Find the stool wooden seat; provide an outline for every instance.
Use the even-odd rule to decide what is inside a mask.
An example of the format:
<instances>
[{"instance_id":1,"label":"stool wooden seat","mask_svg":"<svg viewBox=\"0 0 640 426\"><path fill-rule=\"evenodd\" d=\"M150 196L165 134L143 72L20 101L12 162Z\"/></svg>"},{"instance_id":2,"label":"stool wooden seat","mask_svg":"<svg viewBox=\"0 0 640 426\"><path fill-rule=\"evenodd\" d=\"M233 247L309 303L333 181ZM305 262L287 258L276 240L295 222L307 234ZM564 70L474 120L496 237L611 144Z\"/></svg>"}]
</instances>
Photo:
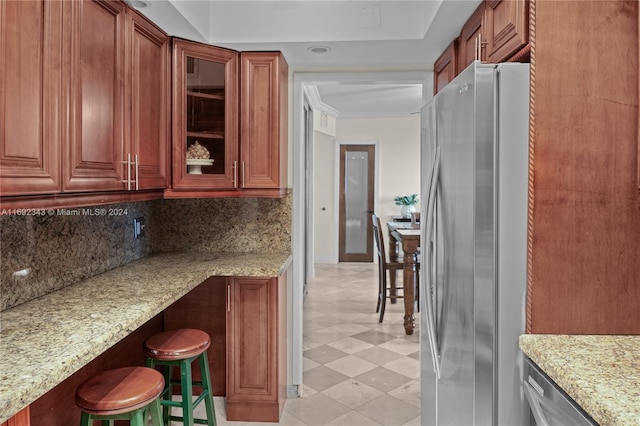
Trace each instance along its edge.
<instances>
[{"instance_id":1,"label":"stool wooden seat","mask_svg":"<svg viewBox=\"0 0 640 426\"><path fill-rule=\"evenodd\" d=\"M150 411L154 426L162 426L162 419L159 398L165 387L165 379L157 370L145 367L124 367L103 372L87 380L77 388L75 398L76 405L82 410L81 419L81 426L92 426L94 420L101 420L107 424L113 424L113 420L129 420L132 426L146 426L146 414Z\"/></svg>"},{"instance_id":2,"label":"stool wooden seat","mask_svg":"<svg viewBox=\"0 0 640 426\"><path fill-rule=\"evenodd\" d=\"M164 423L168 426L170 421L182 421L185 426L192 426L196 423L216 426L215 413L213 403L209 369L206 352L211 344L210 336L206 332L196 329L179 329L159 333L148 338L144 344L144 352L147 358L147 366L153 368L157 366L162 366L164 370L165 386L160 398L160 403L163 409L163 415ZM194 419L193 411L203 400L205 403L207 419ZM200 365L201 381L193 381L191 365L196 359ZM172 385L179 385L181 390L181 401L172 401ZM177 407L182 409L182 416L173 416L169 411L171 407ZM178 368L180 373L180 380L172 380L172 372L173 368ZM193 386L199 387L203 390L194 401L193 399Z\"/></svg>"}]
</instances>

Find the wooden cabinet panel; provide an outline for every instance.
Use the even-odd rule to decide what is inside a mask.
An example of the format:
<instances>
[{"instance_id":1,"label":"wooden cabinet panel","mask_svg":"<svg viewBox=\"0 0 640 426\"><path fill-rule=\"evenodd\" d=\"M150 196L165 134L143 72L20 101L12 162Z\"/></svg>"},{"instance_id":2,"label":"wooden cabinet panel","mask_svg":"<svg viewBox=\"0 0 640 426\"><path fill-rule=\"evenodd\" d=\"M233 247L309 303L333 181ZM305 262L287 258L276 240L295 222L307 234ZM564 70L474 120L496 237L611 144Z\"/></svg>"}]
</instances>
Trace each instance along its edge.
<instances>
[{"instance_id":1,"label":"wooden cabinet panel","mask_svg":"<svg viewBox=\"0 0 640 426\"><path fill-rule=\"evenodd\" d=\"M207 351L213 392L217 396L224 396L226 392L226 312L227 308L226 303L227 279L223 277L211 277L167 308L164 312L164 329L169 330L183 328L196 328L207 332L211 338L211 345ZM199 367L194 363L193 368L194 377L198 380L200 376Z\"/></svg>"},{"instance_id":2,"label":"wooden cabinet panel","mask_svg":"<svg viewBox=\"0 0 640 426\"><path fill-rule=\"evenodd\" d=\"M287 123L288 65L280 52L242 52L241 57L241 131L240 135L241 145L240 151L241 171L240 187L245 189L256 188L274 188L287 187Z\"/></svg>"},{"instance_id":3,"label":"wooden cabinet panel","mask_svg":"<svg viewBox=\"0 0 640 426\"><path fill-rule=\"evenodd\" d=\"M126 62L127 77L125 90L127 105L125 121L126 125L127 153L137 157L136 178L140 189L166 188L168 183L170 119L169 96L170 92L169 67L169 39L165 34L136 12L129 9L127 13L127 37Z\"/></svg>"},{"instance_id":4,"label":"wooden cabinet panel","mask_svg":"<svg viewBox=\"0 0 640 426\"><path fill-rule=\"evenodd\" d=\"M457 74L457 40L454 40L436 61L434 65L434 94L436 94L442 89L451 81L454 79Z\"/></svg>"},{"instance_id":5,"label":"wooden cabinet panel","mask_svg":"<svg viewBox=\"0 0 640 426\"><path fill-rule=\"evenodd\" d=\"M4 422L3 422L1 426L30 426L30 410L29 406L27 406L13 417Z\"/></svg>"},{"instance_id":6,"label":"wooden cabinet panel","mask_svg":"<svg viewBox=\"0 0 640 426\"><path fill-rule=\"evenodd\" d=\"M458 53L459 51L457 73L462 71L475 60L483 60L484 43L485 43L483 30L484 26L484 12L485 4L483 1L462 28L458 41Z\"/></svg>"},{"instance_id":7,"label":"wooden cabinet panel","mask_svg":"<svg viewBox=\"0 0 640 426\"><path fill-rule=\"evenodd\" d=\"M574 334L639 334L640 277L640 212L637 185L638 113L638 2L581 2L578 8L574 2L536 1L535 6L535 42L532 46L532 59L536 65L532 81L532 164L530 168L530 199L527 316L527 331L531 333ZM580 56L566 54L568 46L580 46Z\"/></svg>"},{"instance_id":8,"label":"wooden cabinet panel","mask_svg":"<svg viewBox=\"0 0 640 426\"><path fill-rule=\"evenodd\" d=\"M528 44L529 1L523 0L485 0L486 5L485 9L484 36L486 43L486 60L491 63L496 63L505 61L522 48Z\"/></svg>"},{"instance_id":9,"label":"wooden cabinet panel","mask_svg":"<svg viewBox=\"0 0 640 426\"><path fill-rule=\"evenodd\" d=\"M173 162L173 173L172 188L180 190L198 190L233 189L237 187L238 137L238 52L183 40L173 39L173 138L172 142ZM199 173L187 166L187 149L197 142L208 150L213 164L202 166Z\"/></svg>"},{"instance_id":10,"label":"wooden cabinet panel","mask_svg":"<svg viewBox=\"0 0 640 426\"><path fill-rule=\"evenodd\" d=\"M229 278L228 285L230 305L227 320L227 419L235 421L249 421L278 422L286 397L286 329L286 299L286 274L278 278Z\"/></svg>"},{"instance_id":11,"label":"wooden cabinet panel","mask_svg":"<svg viewBox=\"0 0 640 426\"><path fill-rule=\"evenodd\" d=\"M0 93L0 192L3 196L25 194L55 193L61 190L60 154L63 107L63 93L61 65L62 33L63 24L61 18L62 2L22 1L1 1L0 7Z\"/></svg>"},{"instance_id":12,"label":"wooden cabinet panel","mask_svg":"<svg viewBox=\"0 0 640 426\"><path fill-rule=\"evenodd\" d=\"M84 0L76 2L69 2L70 20L73 27L71 41L71 83L70 132L64 153L66 163L64 177L64 192L123 189L122 177L123 143L123 77L125 5L116 1Z\"/></svg>"}]
</instances>

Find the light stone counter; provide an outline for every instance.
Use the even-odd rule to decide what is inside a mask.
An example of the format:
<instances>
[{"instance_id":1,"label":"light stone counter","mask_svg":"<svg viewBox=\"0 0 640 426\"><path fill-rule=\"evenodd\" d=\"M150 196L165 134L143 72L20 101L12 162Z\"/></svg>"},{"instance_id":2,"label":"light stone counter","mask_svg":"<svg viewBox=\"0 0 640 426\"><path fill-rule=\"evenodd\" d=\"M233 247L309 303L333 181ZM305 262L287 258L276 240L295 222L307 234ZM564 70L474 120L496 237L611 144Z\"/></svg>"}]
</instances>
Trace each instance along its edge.
<instances>
[{"instance_id":1,"label":"light stone counter","mask_svg":"<svg viewBox=\"0 0 640 426\"><path fill-rule=\"evenodd\" d=\"M520 348L534 362L593 418L602 426L617 425L640 425L640 336L584 335L522 335L519 340Z\"/></svg>"},{"instance_id":2,"label":"light stone counter","mask_svg":"<svg viewBox=\"0 0 640 426\"><path fill-rule=\"evenodd\" d=\"M0 424L44 394L201 283L210 276L250 276L273 277L281 275L289 265L291 258L290 253L167 253L150 256L91 278L80 283L57 291L0 313Z\"/></svg>"}]
</instances>

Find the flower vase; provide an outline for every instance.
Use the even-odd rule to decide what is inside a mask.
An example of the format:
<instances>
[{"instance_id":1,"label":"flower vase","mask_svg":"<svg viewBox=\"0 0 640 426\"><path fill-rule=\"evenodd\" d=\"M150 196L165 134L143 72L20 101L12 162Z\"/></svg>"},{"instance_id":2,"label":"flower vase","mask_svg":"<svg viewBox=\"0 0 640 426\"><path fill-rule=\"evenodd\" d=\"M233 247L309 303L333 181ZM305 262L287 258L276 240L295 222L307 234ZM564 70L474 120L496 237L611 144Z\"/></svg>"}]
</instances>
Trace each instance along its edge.
<instances>
[{"instance_id":1,"label":"flower vase","mask_svg":"<svg viewBox=\"0 0 640 426\"><path fill-rule=\"evenodd\" d=\"M413 205L403 205L401 208L400 213L403 218L411 219L411 213L416 211L415 205L411 204Z\"/></svg>"}]
</instances>

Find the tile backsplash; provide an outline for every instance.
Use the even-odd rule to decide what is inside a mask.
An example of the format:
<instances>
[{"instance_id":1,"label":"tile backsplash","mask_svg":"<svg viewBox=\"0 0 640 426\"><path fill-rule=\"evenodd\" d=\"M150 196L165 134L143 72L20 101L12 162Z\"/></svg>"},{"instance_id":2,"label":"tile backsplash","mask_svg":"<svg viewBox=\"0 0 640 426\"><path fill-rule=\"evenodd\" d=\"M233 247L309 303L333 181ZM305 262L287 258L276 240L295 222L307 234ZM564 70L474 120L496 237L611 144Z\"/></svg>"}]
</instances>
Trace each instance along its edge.
<instances>
[{"instance_id":1,"label":"tile backsplash","mask_svg":"<svg viewBox=\"0 0 640 426\"><path fill-rule=\"evenodd\" d=\"M0 216L0 311L25 302L143 257L150 253L150 238L148 234L136 240L133 235L133 218L140 217L150 220L149 203L128 203L106 206L51 210L51 214L40 216L22 216L12 215Z\"/></svg>"},{"instance_id":2,"label":"tile backsplash","mask_svg":"<svg viewBox=\"0 0 640 426\"><path fill-rule=\"evenodd\" d=\"M185 199L154 201L151 206L152 220L151 226L153 230L151 240L152 251L188 251L259 252L291 252L292 206L292 197L290 192L285 198L231 198Z\"/></svg>"},{"instance_id":3,"label":"tile backsplash","mask_svg":"<svg viewBox=\"0 0 640 426\"><path fill-rule=\"evenodd\" d=\"M284 252L291 252L292 198L290 194L281 199L259 198L237 198L162 200L75 209L61 209L45 216L0 216L0 311L7 309L146 256L153 252L167 251ZM146 225L142 238L133 239L133 219L143 217Z\"/></svg>"}]
</instances>

